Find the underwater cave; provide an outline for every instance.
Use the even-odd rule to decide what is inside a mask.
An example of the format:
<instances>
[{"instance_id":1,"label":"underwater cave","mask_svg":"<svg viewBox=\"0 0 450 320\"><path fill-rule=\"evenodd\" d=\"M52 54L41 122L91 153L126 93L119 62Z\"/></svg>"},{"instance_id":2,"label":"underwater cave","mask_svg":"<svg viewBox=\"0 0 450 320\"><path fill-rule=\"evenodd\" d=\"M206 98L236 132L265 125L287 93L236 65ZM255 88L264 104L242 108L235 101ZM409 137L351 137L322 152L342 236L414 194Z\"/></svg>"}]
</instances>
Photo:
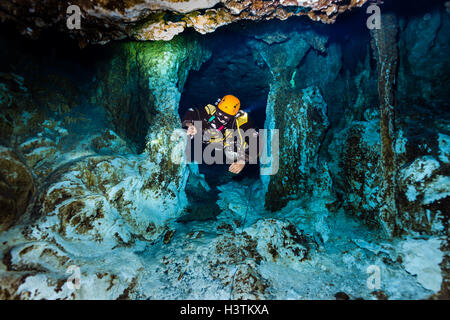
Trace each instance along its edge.
<instances>
[{"instance_id":1,"label":"underwater cave","mask_svg":"<svg viewBox=\"0 0 450 320\"><path fill-rule=\"evenodd\" d=\"M51 1L37 5L21 0L7 6L0 0L0 234L0 299L266 300L358 300L449 299L450 117L450 40L450 3L433 1L405 5L395 1L307 1L302 5L265 4L224 0L210 8L209 1L169 1L163 6L148 1L119 3L72 1L83 12L79 28L69 25L76 17ZM257 163L250 164L245 142L233 161L242 171L233 174L231 164L207 164L187 160L188 152L206 131L189 136L191 120L184 122L191 109L215 135L241 124L269 134L259 141ZM231 114L224 103L228 94L239 99ZM213 144L211 139L198 142L204 149ZM218 143L227 151L228 139ZM379 18L380 28L368 23Z\"/></svg>"}]
</instances>

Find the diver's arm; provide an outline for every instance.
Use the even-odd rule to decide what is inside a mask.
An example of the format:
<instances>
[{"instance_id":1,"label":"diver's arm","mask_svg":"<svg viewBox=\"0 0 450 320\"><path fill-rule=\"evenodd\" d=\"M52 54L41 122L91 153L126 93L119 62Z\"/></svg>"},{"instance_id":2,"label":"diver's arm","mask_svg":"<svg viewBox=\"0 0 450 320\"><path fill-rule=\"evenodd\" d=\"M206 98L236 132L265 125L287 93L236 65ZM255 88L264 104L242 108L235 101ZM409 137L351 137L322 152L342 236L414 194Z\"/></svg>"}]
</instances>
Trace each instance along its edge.
<instances>
[{"instance_id":1,"label":"diver's arm","mask_svg":"<svg viewBox=\"0 0 450 320\"><path fill-rule=\"evenodd\" d=\"M236 132L234 132L226 136L224 148L224 152L226 157L234 162L229 166L229 171L235 174L239 174L244 168L246 163L245 158L246 160L245 150L242 148L240 148L235 136ZM236 138L239 139L239 137Z\"/></svg>"}]
</instances>

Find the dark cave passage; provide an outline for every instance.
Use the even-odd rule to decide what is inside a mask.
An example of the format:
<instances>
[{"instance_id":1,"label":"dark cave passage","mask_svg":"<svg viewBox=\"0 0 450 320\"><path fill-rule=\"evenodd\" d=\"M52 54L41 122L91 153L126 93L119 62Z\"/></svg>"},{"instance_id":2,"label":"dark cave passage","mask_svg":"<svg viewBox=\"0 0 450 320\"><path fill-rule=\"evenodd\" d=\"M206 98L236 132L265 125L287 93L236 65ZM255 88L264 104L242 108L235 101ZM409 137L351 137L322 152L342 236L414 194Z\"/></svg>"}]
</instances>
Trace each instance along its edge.
<instances>
[{"instance_id":1,"label":"dark cave passage","mask_svg":"<svg viewBox=\"0 0 450 320\"><path fill-rule=\"evenodd\" d=\"M213 104L219 99L228 94L234 95L240 99L241 105L241 109L248 112L256 128L263 128L265 119L265 111L271 76L269 70L265 64L260 61L256 61L251 50L246 44L248 37L245 33L233 31L231 28L231 32L224 32L219 35L214 37L208 35L208 43L212 53L211 58L205 63L201 67L199 71L191 71L186 82L181 98L179 112L181 117L187 109L193 107L201 108L209 103Z\"/></svg>"},{"instance_id":2,"label":"dark cave passage","mask_svg":"<svg viewBox=\"0 0 450 320\"><path fill-rule=\"evenodd\" d=\"M212 51L212 56L199 70L190 72L181 97L179 112L181 119L188 108L202 108L208 104L213 104L227 94L235 95L241 101L241 110L246 111L256 130L263 128L266 116L267 97L269 90L270 72L265 64L258 64L253 57L250 49L245 42L246 37L241 33L222 33L219 38L212 38L212 43L210 47ZM248 164L238 176L228 172L229 165L214 164L214 165L199 164L200 173L204 174L207 182L214 188L233 180L240 181L246 178L259 179L259 164L253 165ZM223 43L227 44L225 51Z\"/></svg>"},{"instance_id":3,"label":"dark cave passage","mask_svg":"<svg viewBox=\"0 0 450 320\"><path fill-rule=\"evenodd\" d=\"M201 66L200 70L190 72L182 94L179 109L179 115L181 119L189 108L203 108L208 104L213 104L227 94L231 94L239 98L241 105L241 110L246 111L249 115L250 120L256 130L263 128L266 117L266 111L267 99L271 77L270 71L264 63L257 63L250 48L246 44L247 35L237 32L221 33L219 37L209 37L211 41L209 46L212 52L211 58ZM219 187L233 181L238 181L243 187L256 182L260 175L259 164L247 164L241 173L237 175L229 172L229 164L218 164L208 165L202 162L199 166L199 173L203 175L211 190L199 193L195 188L191 189L189 180L186 190L189 204L186 215L178 220L183 221L214 219L220 210L216 203L218 199ZM223 49L226 42L226 50Z\"/></svg>"}]
</instances>

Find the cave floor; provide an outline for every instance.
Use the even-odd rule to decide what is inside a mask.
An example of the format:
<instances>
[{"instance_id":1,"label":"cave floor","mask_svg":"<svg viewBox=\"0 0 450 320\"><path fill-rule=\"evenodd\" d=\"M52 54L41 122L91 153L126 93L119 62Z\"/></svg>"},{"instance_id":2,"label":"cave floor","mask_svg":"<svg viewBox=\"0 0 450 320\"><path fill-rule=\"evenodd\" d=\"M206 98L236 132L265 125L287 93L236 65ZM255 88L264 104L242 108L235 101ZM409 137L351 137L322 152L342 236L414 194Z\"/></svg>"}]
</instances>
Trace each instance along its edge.
<instances>
[{"instance_id":1,"label":"cave floor","mask_svg":"<svg viewBox=\"0 0 450 320\"><path fill-rule=\"evenodd\" d=\"M222 210L216 220L196 221L180 224L176 228L176 232L168 245L161 242L147 248L139 255L145 267L139 287L140 298L151 299L335 299L335 294L353 299L423 299L431 295L432 291L425 289L422 284L439 283L439 280L421 279L412 273L418 268L417 263L426 263L416 256L425 251L423 247L427 241L423 239L405 239L392 242L341 211L334 214L321 211L321 199L314 199L309 203L293 202L280 212L270 213L264 210L259 197L263 194L261 182L257 181L253 185L246 180L247 185L231 182L221 187L218 204ZM294 245L285 235L291 223L306 234L313 235L304 244L308 252L306 256L298 255ZM428 239L430 254L439 255L438 243ZM439 276L439 268L434 272ZM433 242L438 247L433 249Z\"/></svg>"},{"instance_id":2,"label":"cave floor","mask_svg":"<svg viewBox=\"0 0 450 320\"><path fill-rule=\"evenodd\" d=\"M439 265L442 254L439 248L440 241L436 238L412 237L391 241L381 235L379 231L369 229L358 220L341 211L333 213L323 209L328 199L314 199L292 201L280 212L267 212L262 201L264 193L262 181L249 179L238 182L233 181L219 187L218 204L220 212L215 219L173 223L174 235L153 241L138 241L132 246L119 247L93 255L85 251L81 257L77 244L66 243L66 249L72 256L72 261L81 268L81 287L77 291L77 299L114 299L119 298L150 299L336 299L336 296L352 299L426 299L438 290L442 280ZM26 267L34 270L32 261L37 260L47 271L33 271L31 275L26 269L13 271L0 270L1 277L27 276L16 292L31 292L34 299L45 298L50 299L63 298L71 295L71 289L62 285L67 277L57 265L57 260L62 253L50 243L43 241L30 242L25 236L26 227L20 225L0 235L0 241L13 249L13 259L8 264L14 265L18 251L22 260L29 261ZM28 256L24 249L30 245L34 248L31 253L37 257ZM44 253L50 250L56 251L48 258ZM51 279L60 279L56 283Z\"/></svg>"}]
</instances>

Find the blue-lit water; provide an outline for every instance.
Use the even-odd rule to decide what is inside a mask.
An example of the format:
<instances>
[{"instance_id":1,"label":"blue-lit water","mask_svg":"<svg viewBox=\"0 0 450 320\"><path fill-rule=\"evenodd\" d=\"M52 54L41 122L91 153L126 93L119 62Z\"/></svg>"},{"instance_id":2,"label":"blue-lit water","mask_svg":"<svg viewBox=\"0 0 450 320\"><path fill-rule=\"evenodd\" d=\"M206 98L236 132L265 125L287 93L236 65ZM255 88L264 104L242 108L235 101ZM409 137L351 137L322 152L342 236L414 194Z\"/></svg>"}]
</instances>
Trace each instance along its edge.
<instances>
[{"instance_id":1,"label":"blue-lit water","mask_svg":"<svg viewBox=\"0 0 450 320\"><path fill-rule=\"evenodd\" d=\"M74 297L114 299L127 294L136 299L333 299L344 296L353 299L424 299L436 294L438 298L448 297L448 242L450 113L448 84L450 79L449 42L450 19L442 1L431 1L426 4L390 2L381 7L383 14L395 14L395 42L367 30L365 8L342 15L334 25L319 24L303 18L232 24L205 36L189 32L190 41L201 43L204 60L194 69L189 57L171 48L144 46L134 52L133 42L123 41L81 49L71 40L50 32L38 40L25 39L10 28L0 32L0 77L0 223L1 261L0 288L15 294L22 290L32 298L71 298L72 291L52 285L65 279L68 262L80 266L90 286ZM228 94L236 95L256 128L279 130L279 164L275 175L261 176L261 164L247 165L239 175L231 174L226 164L176 164L171 157L175 144L172 134L181 128L181 119L188 108L202 108ZM382 138L385 89L395 96L388 139ZM387 58L395 61L398 67L381 74L375 41L386 41ZM387 203L385 189L391 171L394 176L395 201ZM371 287L367 281L373 270L379 270L383 278L379 287ZM167 55L176 60L174 66L192 69L164 69ZM392 141L392 154L380 152ZM396 77L393 83L384 83L393 72ZM386 165L389 155L395 160L392 167ZM387 208L396 214L386 218ZM161 59L153 64L146 57Z\"/></svg>"}]
</instances>

